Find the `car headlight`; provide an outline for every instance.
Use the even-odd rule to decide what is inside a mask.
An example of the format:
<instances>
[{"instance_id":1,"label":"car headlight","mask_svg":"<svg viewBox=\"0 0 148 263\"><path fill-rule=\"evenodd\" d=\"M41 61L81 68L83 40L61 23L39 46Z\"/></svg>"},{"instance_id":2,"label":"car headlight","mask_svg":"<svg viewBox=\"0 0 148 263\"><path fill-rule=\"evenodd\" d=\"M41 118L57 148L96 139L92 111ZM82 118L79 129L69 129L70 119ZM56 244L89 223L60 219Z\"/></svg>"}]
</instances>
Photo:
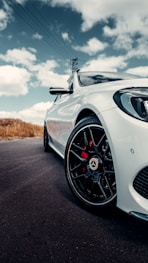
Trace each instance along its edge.
<instances>
[{"instance_id":1,"label":"car headlight","mask_svg":"<svg viewBox=\"0 0 148 263\"><path fill-rule=\"evenodd\" d=\"M121 110L133 117L141 120L144 121L148 122L148 88L129 88L127 89L123 89L116 92L113 97L115 102Z\"/></svg>"}]
</instances>

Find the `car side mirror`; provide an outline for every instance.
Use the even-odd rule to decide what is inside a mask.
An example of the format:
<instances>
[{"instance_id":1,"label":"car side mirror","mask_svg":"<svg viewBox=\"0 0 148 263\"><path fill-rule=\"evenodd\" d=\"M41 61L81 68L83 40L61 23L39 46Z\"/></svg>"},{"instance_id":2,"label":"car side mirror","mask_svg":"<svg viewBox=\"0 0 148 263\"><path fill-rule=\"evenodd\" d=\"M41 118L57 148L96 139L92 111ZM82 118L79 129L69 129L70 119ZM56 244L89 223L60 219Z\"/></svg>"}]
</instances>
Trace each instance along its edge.
<instances>
[{"instance_id":1,"label":"car side mirror","mask_svg":"<svg viewBox=\"0 0 148 263\"><path fill-rule=\"evenodd\" d=\"M61 87L50 87L49 89L49 93L52 95L57 95L70 94L73 92L68 89Z\"/></svg>"}]
</instances>

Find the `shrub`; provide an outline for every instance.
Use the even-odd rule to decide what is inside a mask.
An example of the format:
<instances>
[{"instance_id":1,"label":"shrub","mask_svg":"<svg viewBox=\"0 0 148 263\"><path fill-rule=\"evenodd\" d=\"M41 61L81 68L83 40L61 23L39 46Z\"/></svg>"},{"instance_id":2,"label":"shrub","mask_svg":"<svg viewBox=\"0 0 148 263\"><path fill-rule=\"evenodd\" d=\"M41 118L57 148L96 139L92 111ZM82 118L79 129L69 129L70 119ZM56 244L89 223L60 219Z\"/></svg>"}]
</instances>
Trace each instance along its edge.
<instances>
[{"instance_id":1,"label":"shrub","mask_svg":"<svg viewBox=\"0 0 148 263\"><path fill-rule=\"evenodd\" d=\"M38 125L36 125L29 123L24 122L18 119L0 119L0 138L3 139L7 139L9 140L14 138L18 138L35 137L42 137L43 135L43 127Z\"/></svg>"}]
</instances>

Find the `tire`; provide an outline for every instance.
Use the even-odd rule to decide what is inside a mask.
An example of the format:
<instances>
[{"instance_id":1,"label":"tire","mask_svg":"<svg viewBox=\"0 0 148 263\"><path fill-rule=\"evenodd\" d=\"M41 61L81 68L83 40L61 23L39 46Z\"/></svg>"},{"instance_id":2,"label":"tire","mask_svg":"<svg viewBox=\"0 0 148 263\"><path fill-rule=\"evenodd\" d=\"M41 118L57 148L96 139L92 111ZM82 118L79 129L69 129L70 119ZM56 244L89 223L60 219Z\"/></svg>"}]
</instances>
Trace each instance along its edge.
<instances>
[{"instance_id":1,"label":"tire","mask_svg":"<svg viewBox=\"0 0 148 263\"><path fill-rule=\"evenodd\" d=\"M97 118L93 117L88 117L83 120L75 127L68 140L65 153L65 172L69 187L76 198L80 203L86 207L103 209L115 208L116 202L116 185L114 168L113 161L110 148L109 143L104 130Z\"/></svg>"},{"instance_id":2,"label":"tire","mask_svg":"<svg viewBox=\"0 0 148 263\"><path fill-rule=\"evenodd\" d=\"M50 146L49 145L49 140L47 131L46 127L44 127L44 131L43 140L44 152L50 152L51 150Z\"/></svg>"}]
</instances>

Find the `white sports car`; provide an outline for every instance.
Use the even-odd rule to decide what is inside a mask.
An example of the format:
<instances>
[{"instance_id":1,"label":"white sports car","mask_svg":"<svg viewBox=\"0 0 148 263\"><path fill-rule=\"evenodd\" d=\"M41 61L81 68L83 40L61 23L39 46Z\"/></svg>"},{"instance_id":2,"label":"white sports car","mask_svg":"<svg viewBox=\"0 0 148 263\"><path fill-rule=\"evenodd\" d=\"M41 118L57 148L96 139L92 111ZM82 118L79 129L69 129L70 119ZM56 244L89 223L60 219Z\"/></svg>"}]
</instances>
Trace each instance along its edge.
<instances>
[{"instance_id":1,"label":"white sports car","mask_svg":"<svg viewBox=\"0 0 148 263\"><path fill-rule=\"evenodd\" d=\"M51 108L47 111L44 123L44 150L47 151L52 148L65 160L65 171L68 184L74 195L82 204L93 208L106 209L116 205L119 208L133 216L148 221L148 79L131 75L105 72L83 72L76 70L69 79L67 88L50 88L49 93L55 96L55 100Z\"/></svg>"}]
</instances>

